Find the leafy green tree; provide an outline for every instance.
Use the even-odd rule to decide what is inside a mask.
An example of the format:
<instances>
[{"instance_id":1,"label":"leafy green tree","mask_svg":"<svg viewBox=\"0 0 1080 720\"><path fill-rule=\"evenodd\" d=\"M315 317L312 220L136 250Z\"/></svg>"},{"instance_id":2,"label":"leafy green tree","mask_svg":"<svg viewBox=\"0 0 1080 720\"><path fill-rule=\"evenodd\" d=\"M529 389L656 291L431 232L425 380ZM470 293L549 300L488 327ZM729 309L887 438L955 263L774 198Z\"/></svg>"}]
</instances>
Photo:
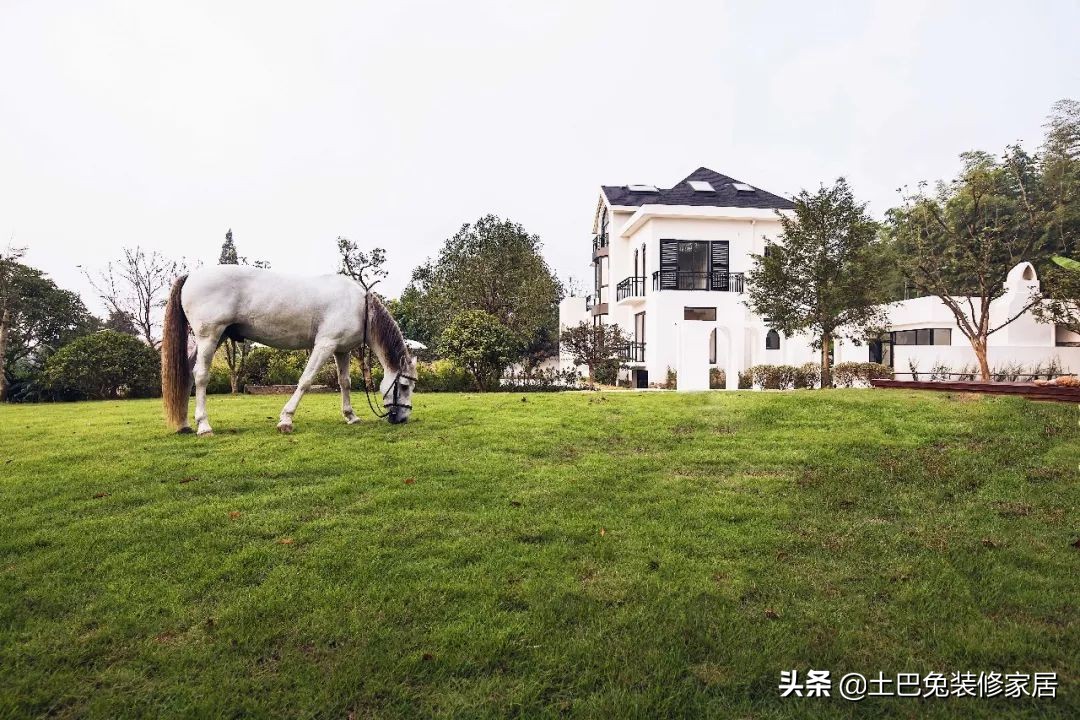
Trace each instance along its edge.
<instances>
[{"instance_id":1,"label":"leafy green tree","mask_svg":"<svg viewBox=\"0 0 1080 720\"><path fill-rule=\"evenodd\" d=\"M571 356L575 365L587 365L589 384L595 382L597 370L608 364L630 343L630 336L616 324L606 324L596 325L587 321L582 321L577 325L563 330L560 337L562 351L567 355Z\"/></svg>"},{"instance_id":2,"label":"leafy green tree","mask_svg":"<svg viewBox=\"0 0 1080 720\"><path fill-rule=\"evenodd\" d=\"M1064 257L1054 257L1054 261L1059 267L1049 273L1049 282L1044 282L1043 286L1048 288L1047 296L1044 302L1035 306L1034 313L1040 321L1065 327L1072 332L1080 334L1080 262Z\"/></svg>"},{"instance_id":3,"label":"leafy green tree","mask_svg":"<svg viewBox=\"0 0 1080 720\"><path fill-rule=\"evenodd\" d=\"M460 312L477 309L493 316L513 334L515 347L511 353L511 360L521 360L530 346L554 352L554 344L543 340L558 335L558 305L563 293L561 284L542 256L540 237L529 233L519 224L488 214L474 223L463 225L455 235L447 240L436 261L427 263L415 269L410 285L402 295L402 304L419 340L438 346L441 335Z\"/></svg>"},{"instance_id":4,"label":"leafy green tree","mask_svg":"<svg viewBox=\"0 0 1080 720\"><path fill-rule=\"evenodd\" d=\"M82 335L92 332L98 327L98 322L88 311L77 294L60 288L42 272L17 262L22 253L12 251L0 256L0 400L6 399L12 381L33 376L39 372L50 355L61 346Z\"/></svg>"},{"instance_id":5,"label":"leafy green tree","mask_svg":"<svg viewBox=\"0 0 1080 720\"><path fill-rule=\"evenodd\" d=\"M480 310L467 310L457 314L442 334L440 348L442 355L460 364L470 373L476 390L481 391L497 386L503 370L510 364L517 346L513 333L501 323L497 317Z\"/></svg>"},{"instance_id":6,"label":"leafy green tree","mask_svg":"<svg viewBox=\"0 0 1080 720\"><path fill-rule=\"evenodd\" d=\"M1001 160L981 151L962 154L964 165L958 177L950 183L939 182L931 193L921 187L917 193L906 198L903 206L889 211L890 228L896 241L897 259L906 276L921 293L935 296L951 311L961 332L968 340L979 363L981 380L991 379L987 354L988 338L1041 302L1034 296L1020 310L1006 317L991 318L991 302L1005 293L1002 280L1017 262L1037 259L1044 240L1049 217L1034 198L1039 184L1037 162L1017 146L1010 147Z\"/></svg>"},{"instance_id":7,"label":"leafy green tree","mask_svg":"<svg viewBox=\"0 0 1080 720\"><path fill-rule=\"evenodd\" d=\"M820 348L822 387L831 387L830 354L833 339L848 338L858 343L885 324L883 305L888 290L877 283L877 277L885 272L889 261L877 239L878 225L866 214L865 203L858 203L845 179L840 177L833 186L821 188L812 194L804 190L795 198L795 218L780 214L783 235L766 256L752 255L755 265L748 275L747 305L757 314L767 318L771 327L786 334L809 333L815 338L815 347Z\"/></svg>"},{"instance_id":8,"label":"leafy green tree","mask_svg":"<svg viewBox=\"0 0 1080 720\"><path fill-rule=\"evenodd\" d=\"M107 329L77 339L61 348L49 358L45 368L46 383L56 396L65 399L109 399L123 397L154 397L160 390L160 360L158 352L137 338Z\"/></svg>"}]
</instances>

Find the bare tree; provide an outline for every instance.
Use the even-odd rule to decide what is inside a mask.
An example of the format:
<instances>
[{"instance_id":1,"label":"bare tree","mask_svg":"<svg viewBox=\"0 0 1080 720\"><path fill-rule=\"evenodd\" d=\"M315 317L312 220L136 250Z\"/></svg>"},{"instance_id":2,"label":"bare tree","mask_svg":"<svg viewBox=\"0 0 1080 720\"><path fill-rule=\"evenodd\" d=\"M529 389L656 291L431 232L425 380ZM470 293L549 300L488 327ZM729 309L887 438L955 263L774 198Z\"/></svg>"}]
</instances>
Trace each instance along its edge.
<instances>
[{"instance_id":1,"label":"bare tree","mask_svg":"<svg viewBox=\"0 0 1080 720\"><path fill-rule=\"evenodd\" d=\"M5 360L7 352L12 324L15 313L15 305L18 300L18 292L16 278L16 266L25 252L25 248L14 248L9 245L0 255L0 401L7 399L7 388Z\"/></svg>"},{"instance_id":2,"label":"bare tree","mask_svg":"<svg viewBox=\"0 0 1080 720\"><path fill-rule=\"evenodd\" d=\"M83 271L89 282L112 313L123 313L130 317L142 339L154 348L159 347L159 315L167 300L168 294L175 279L187 271L184 261L170 260L157 251L146 252L141 247L123 248L123 258L111 262L95 276Z\"/></svg>"},{"instance_id":3,"label":"bare tree","mask_svg":"<svg viewBox=\"0 0 1080 720\"><path fill-rule=\"evenodd\" d=\"M339 236L336 241L341 260L339 274L345 275L360 283L366 290L370 290L388 274L384 267L386 260L386 252L384 248L373 248L370 253L360 250L356 243L344 237Z\"/></svg>"}]
</instances>

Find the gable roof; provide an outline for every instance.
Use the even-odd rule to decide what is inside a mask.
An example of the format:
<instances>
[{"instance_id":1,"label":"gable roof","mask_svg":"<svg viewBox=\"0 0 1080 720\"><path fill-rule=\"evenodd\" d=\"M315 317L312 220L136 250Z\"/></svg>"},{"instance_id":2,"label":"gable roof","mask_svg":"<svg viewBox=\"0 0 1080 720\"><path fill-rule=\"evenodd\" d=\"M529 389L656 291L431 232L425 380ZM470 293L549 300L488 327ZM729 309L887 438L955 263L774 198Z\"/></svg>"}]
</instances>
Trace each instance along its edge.
<instances>
[{"instance_id":1,"label":"gable roof","mask_svg":"<svg viewBox=\"0 0 1080 720\"><path fill-rule=\"evenodd\" d=\"M656 192L631 191L628 186L602 186L602 191L610 204L618 206L673 205L776 209L794 209L794 204L789 200L755 187L753 192L738 192L732 184L742 182L704 167L700 167L670 189L660 189ZM688 183L693 180L710 182L715 192L694 191Z\"/></svg>"}]
</instances>

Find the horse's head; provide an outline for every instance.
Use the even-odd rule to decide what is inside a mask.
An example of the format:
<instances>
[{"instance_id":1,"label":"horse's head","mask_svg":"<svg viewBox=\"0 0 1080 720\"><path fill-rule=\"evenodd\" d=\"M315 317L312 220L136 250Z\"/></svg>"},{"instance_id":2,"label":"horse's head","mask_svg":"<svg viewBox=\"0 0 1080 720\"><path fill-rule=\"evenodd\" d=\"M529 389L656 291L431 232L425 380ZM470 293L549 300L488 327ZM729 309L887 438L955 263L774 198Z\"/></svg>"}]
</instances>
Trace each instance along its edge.
<instances>
[{"instance_id":1,"label":"horse's head","mask_svg":"<svg viewBox=\"0 0 1080 720\"><path fill-rule=\"evenodd\" d=\"M405 423L409 418L412 410L412 394L416 384L416 361L408 355L397 372L385 371L380 387L381 400L386 412L388 421L393 424Z\"/></svg>"}]
</instances>

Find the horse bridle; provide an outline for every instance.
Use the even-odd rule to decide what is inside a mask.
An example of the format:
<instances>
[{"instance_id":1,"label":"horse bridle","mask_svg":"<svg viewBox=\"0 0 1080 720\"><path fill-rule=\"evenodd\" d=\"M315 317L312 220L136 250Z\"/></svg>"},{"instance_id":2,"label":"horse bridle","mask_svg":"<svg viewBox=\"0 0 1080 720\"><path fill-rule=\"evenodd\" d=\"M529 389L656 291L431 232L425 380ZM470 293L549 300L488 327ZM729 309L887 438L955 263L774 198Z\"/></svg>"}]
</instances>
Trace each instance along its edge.
<instances>
[{"instance_id":1,"label":"horse bridle","mask_svg":"<svg viewBox=\"0 0 1080 720\"><path fill-rule=\"evenodd\" d=\"M365 395L370 409L376 417L382 419L388 417L392 411L387 411L386 408L400 408L413 409L411 404L399 402L399 391L402 378L417 383L417 378L406 374L400 370L395 374L392 386L382 394L382 412L377 408L371 397L374 390L371 369L371 348L368 338L368 321L370 310L370 293L365 293L364 331L363 343L364 351L362 357ZM386 400L392 391L392 400L388 404Z\"/></svg>"}]
</instances>

